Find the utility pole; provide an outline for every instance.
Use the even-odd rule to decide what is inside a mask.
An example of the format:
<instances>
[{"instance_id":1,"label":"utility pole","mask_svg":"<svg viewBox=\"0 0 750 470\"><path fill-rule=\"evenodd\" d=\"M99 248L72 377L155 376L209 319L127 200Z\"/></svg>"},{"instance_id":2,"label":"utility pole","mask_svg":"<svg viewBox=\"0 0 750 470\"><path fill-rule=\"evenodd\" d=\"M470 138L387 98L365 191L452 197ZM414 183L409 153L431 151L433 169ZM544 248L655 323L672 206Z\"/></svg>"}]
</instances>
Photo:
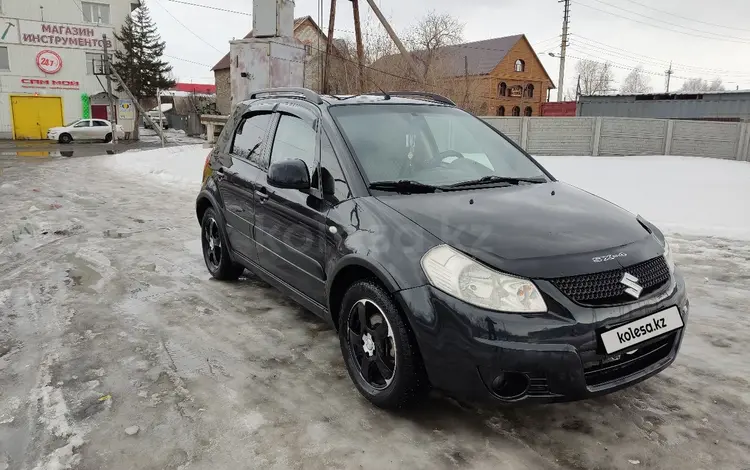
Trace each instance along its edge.
<instances>
[{"instance_id":1,"label":"utility pole","mask_svg":"<svg viewBox=\"0 0 750 470\"><path fill-rule=\"evenodd\" d=\"M577 80L576 93L575 99L577 103L578 102L581 95L581 77L579 73Z\"/></svg>"},{"instance_id":2,"label":"utility pole","mask_svg":"<svg viewBox=\"0 0 750 470\"><path fill-rule=\"evenodd\" d=\"M382 24L398 48L404 59L408 65L414 76L421 84L422 81L419 72L413 59L404 46L376 4L374 0L366 0L379 20ZM570 0L564 0L568 2Z\"/></svg>"},{"instance_id":3,"label":"utility pole","mask_svg":"<svg viewBox=\"0 0 750 470\"><path fill-rule=\"evenodd\" d=\"M136 98L133 94L129 89L122 78L117 71L112 67L110 71L114 77L128 96L133 102L134 105L139 112L144 118L157 132L160 136L162 140L162 146L167 141L162 129L161 126L157 126L153 119L147 114ZM134 125L138 125L137 121Z\"/></svg>"},{"instance_id":4,"label":"utility pole","mask_svg":"<svg viewBox=\"0 0 750 470\"><path fill-rule=\"evenodd\" d=\"M164 117L162 109L161 95L161 91L158 87L156 90L157 98L157 105L159 112L159 123L160 129L164 130L162 119L163 121ZM160 135L162 146L164 146L164 139L165 137L163 131Z\"/></svg>"},{"instance_id":5,"label":"utility pole","mask_svg":"<svg viewBox=\"0 0 750 470\"><path fill-rule=\"evenodd\" d=\"M558 102L563 101L565 67L567 43L568 41L568 28L570 8L570 0L559 0L558 3L564 3L564 14L562 32L562 37L560 55L560 65L558 85Z\"/></svg>"},{"instance_id":6,"label":"utility pole","mask_svg":"<svg viewBox=\"0 0 750 470\"><path fill-rule=\"evenodd\" d=\"M364 93L365 83L364 56L364 50L360 23L359 0L351 0L353 9L356 42L358 63L359 73L358 90L360 94Z\"/></svg>"},{"instance_id":7,"label":"utility pole","mask_svg":"<svg viewBox=\"0 0 750 470\"><path fill-rule=\"evenodd\" d=\"M117 144L116 118L117 114L117 108L112 91L112 85L110 71L110 63L108 51L108 44L107 35L104 33L102 37L103 41L103 50L104 54L103 58L104 62L104 72L106 77L108 98L110 103L111 113L111 118L110 122L112 134L112 140L113 146Z\"/></svg>"},{"instance_id":8,"label":"utility pole","mask_svg":"<svg viewBox=\"0 0 750 470\"><path fill-rule=\"evenodd\" d=\"M672 68L672 62L670 62L669 70L665 71L666 77L666 92L669 93L670 86L671 76L674 72Z\"/></svg>"},{"instance_id":9,"label":"utility pole","mask_svg":"<svg viewBox=\"0 0 750 470\"><path fill-rule=\"evenodd\" d=\"M333 49L333 41L336 12L336 6L337 0L331 0L331 4L329 22L328 33L324 63L322 93L325 94L330 94L330 87L329 83L330 79L330 60Z\"/></svg>"},{"instance_id":10,"label":"utility pole","mask_svg":"<svg viewBox=\"0 0 750 470\"><path fill-rule=\"evenodd\" d=\"M463 109L467 108L469 97L469 85L468 62L468 56L464 56L464 74L465 72L464 78L465 92L464 96Z\"/></svg>"}]
</instances>

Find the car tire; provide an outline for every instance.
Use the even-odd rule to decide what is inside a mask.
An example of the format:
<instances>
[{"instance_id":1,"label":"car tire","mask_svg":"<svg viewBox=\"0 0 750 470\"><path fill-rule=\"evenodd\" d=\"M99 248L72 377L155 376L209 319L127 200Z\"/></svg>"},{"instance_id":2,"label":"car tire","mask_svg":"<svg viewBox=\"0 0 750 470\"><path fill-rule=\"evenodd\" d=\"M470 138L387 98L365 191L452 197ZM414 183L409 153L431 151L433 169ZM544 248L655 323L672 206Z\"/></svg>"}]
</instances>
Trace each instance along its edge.
<instances>
[{"instance_id":1,"label":"car tire","mask_svg":"<svg viewBox=\"0 0 750 470\"><path fill-rule=\"evenodd\" d=\"M104 143L108 143L112 141L113 135L112 137L112 133L109 133L105 136Z\"/></svg>"},{"instance_id":2,"label":"car tire","mask_svg":"<svg viewBox=\"0 0 750 470\"><path fill-rule=\"evenodd\" d=\"M361 394L376 406L386 409L399 409L409 407L425 396L429 386L419 350L410 328L403 318L390 294L379 284L371 279L355 282L345 293L340 309L339 322L339 340L346 367L350 377Z\"/></svg>"},{"instance_id":3,"label":"car tire","mask_svg":"<svg viewBox=\"0 0 750 470\"><path fill-rule=\"evenodd\" d=\"M60 143L64 144L68 144L72 142L72 140L73 140L71 135L66 133L64 133L60 135L58 139Z\"/></svg>"},{"instance_id":4,"label":"car tire","mask_svg":"<svg viewBox=\"0 0 750 470\"><path fill-rule=\"evenodd\" d=\"M208 208L204 214L201 223L201 243L205 263L211 275L218 280L227 281L235 281L244 273L244 266L234 263L230 257L225 230L224 226L220 222L213 208Z\"/></svg>"}]
</instances>

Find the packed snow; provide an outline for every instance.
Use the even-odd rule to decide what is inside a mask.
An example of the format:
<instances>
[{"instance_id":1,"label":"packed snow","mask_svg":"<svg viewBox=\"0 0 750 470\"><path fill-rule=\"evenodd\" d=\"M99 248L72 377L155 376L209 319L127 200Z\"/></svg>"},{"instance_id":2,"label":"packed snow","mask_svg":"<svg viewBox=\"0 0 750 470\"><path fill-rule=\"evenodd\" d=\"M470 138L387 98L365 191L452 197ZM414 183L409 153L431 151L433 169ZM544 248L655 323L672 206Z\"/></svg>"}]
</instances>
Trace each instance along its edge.
<instances>
[{"instance_id":1,"label":"packed snow","mask_svg":"<svg viewBox=\"0 0 750 470\"><path fill-rule=\"evenodd\" d=\"M172 128L164 130L164 131L167 142L171 144L196 144L203 143L204 139L197 137L188 136L183 130L173 129ZM157 143L161 141L160 136L152 129L141 128L139 137L142 142L153 143Z\"/></svg>"},{"instance_id":2,"label":"packed snow","mask_svg":"<svg viewBox=\"0 0 750 470\"><path fill-rule=\"evenodd\" d=\"M545 156L537 158L556 178L605 198L634 213L639 214L668 232L707 236L719 236L737 239L750 239L750 211L746 206L750 201L750 163L706 158L666 156L611 157L566 156ZM116 155L107 160L123 171L145 174L171 184L176 184L195 189L199 186L205 159L210 150L200 145L190 145Z\"/></svg>"}]
</instances>

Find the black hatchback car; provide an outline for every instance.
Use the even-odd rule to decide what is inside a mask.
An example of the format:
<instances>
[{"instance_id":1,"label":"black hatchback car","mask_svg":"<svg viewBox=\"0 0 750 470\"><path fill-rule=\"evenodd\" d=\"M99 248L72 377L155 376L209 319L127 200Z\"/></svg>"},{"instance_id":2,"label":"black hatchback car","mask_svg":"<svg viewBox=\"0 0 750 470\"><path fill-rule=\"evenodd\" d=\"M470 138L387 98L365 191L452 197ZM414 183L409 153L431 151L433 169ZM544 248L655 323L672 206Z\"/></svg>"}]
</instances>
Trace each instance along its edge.
<instances>
[{"instance_id":1,"label":"black hatchback car","mask_svg":"<svg viewBox=\"0 0 750 470\"><path fill-rule=\"evenodd\" d=\"M306 89L274 89L257 92L235 108L207 161L196 206L206 266L215 278L234 281L247 268L329 322L338 331L344 362L357 389L377 407L396 408L416 401L431 385L465 400L489 399L498 403L534 403L582 399L622 389L658 373L674 361L684 334L689 307L684 280L675 267L664 235L650 222L598 197L561 182L499 131L440 96L420 93L399 93L345 97L321 96Z\"/></svg>"}]
</instances>

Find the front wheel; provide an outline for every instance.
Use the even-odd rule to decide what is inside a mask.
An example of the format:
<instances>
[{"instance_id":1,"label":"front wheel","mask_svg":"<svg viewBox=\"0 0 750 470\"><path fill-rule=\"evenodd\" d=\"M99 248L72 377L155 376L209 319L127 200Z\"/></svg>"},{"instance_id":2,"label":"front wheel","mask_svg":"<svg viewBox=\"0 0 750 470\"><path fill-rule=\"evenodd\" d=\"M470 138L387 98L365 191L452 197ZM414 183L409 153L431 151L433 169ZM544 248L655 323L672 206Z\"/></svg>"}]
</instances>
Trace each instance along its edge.
<instances>
[{"instance_id":1,"label":"front wheel","mask_svg":"<svg viewBox=\"0 0 750 470\"><path fill-rule=\"evenodd\" d=\"M244 267L233 262L229 255L229 249L226 242L227 238L224 227L219 223L219 220L213 208L208 208L203 216L201 226L201 233L202 249L206 265L211 275L215 278L220 280L231 281L237 280L244 271Z\"/></svg>"},{"instance_id":2,"label":"front wheel","mask_svg":"<svg viewBox=\"0 0 750 470\"><path fill-rule=\"evenodd\" d=\"M69 144L73 140L70 134L65 133L59 136L59 142L63 144Z\"/></svg>"},{"instance_id":3,"label":"front wheel","mask_svg":"<svg viewBox=\"0 0 750 470\"><path fill-rule=\"evenodd\" d=\"M339 336L341 349L348 372L359 392L376 406L387 409L404 408L414 403L424 396L429 387L419 351L412 334L388 292L371 279L354 283L346 293L343 300L339 318Z\"/></svg>"}]
</instances>

